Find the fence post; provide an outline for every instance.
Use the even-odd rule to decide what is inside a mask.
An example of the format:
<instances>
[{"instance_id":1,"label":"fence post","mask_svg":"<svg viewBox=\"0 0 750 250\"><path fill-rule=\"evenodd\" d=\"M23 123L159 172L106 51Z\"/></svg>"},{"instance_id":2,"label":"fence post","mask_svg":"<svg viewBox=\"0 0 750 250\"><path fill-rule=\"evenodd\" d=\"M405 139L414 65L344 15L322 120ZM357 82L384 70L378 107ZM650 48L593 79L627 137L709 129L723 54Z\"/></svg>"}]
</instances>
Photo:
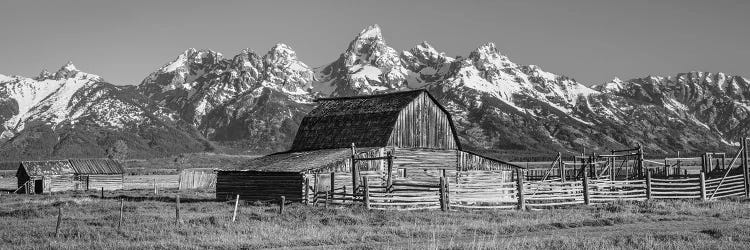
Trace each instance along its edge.
<instances>
[{"instance_id":1,"label":"fence post","mask_svg":"<svg viewBox=\"0 0 750 250\"><path fill-rule=\"evenodd\" d=\"M706 192L705 177L705 173L703 172L701 172L699 176L700 188L700 192L701 201L706 201Z\"/></svg>"},{"instance_id":2,"label":"fence post","mask_svg":"<svg viewBox=\"0 0 750 250\"><path fill-rule=\"evenodd\" d=\"M279 214L283 214L285 203L285 196L280 196L279 209Z\"/></svg>"},{"instance_id":3,"label":"fence post","mask_svg":"<svg viewBox=\"0 0 750 250\"><path fill-rule=\"evenodd\" d=\"M60 225L61 227L62 213L62 205L58 206L58 214L56 226L55 231L55 237L58 237L59 233Z\"/></svg>"},{"instance_id":4,"label":"fence post","mask_svg":"<svg viewBox=\"0 0 750 250\"><path fill-rule=\"evenodd\" d=\"M178 175L178 191L182 190L181 184L182 182L182 172L184 172L184 170L182 170ZM193 185L193 189L196 185L195 184L194 172L192 178L193 181L191 182Z\"/></svg>"},{"instance_id":5,"label":"fence post","mask_svg":"<svg viewBox=\"0 0 750 250\"><path fill-rule=\"evenodd\" d=\"M158 195L158 190L157 186L156 179L153 179L154 195Z\"/></svg>"},{"instance_id":6,"label":"fence post","mask_svg":"<svg viewBox=\"0 0 750 250\"><path fill-rule=\"evenodd\" d=\"M335 172L331 172L330 177L330 199L333 200L335 192Z\"/></svg>"},{"instance_id":7,"label":"fence post","mask_svg":"<svg viewBox=\"0 0 750 250\"><path fill-rule=\"evenodd\" d=\"M652 188L651 181L651 171L647 171L646 180L646 198L647 200L651 200L652 199L651 186Z\"/></svg>"},{"instance_id":8,"label":"fence post","mask_svg":"<svg viewBox=\"0 0 750 250\"><path fill-rule=\"evenodd\" d=\"M324 206L326 208L328 208L329 204L329 191L326 191L325 194L325 198L326 196Z\"/></svg>"},{"instance_id":9,"label":"fence post","mask_svg":"<svg viewBox=\"0 0 750 250\"><path fill-rule=\"evenodd\" d=\"M525 210L526 206L525 207L524 186L523 170L519 168L517 169L516 170L516 175L517 195L518 203L517 208L520 210Z\"/></svg>"},{"instance_id":10,"label":"fence post","mask_svg":"<svg viewBox=\"0 0 750 250\"><path fill-rule=\"evenodd\" d=\"M363 197L366 209L369 210L370 210L370 197L368 179L364 177L363 176L362 183L364 187L364 195Z\"/></svg>"},{"instance_id":11,"label":"fence post","mask_svg":"<svg viewBox=\"0 0 750 250\"><path fill-rule=\"evenodd\" d=\"M119 217L117 229L120 230L123 219L124 201L123 197L122 199L121 197L120 202L121 207L120 205Z\"/></svg>"},{"instance_id":12,"label":"fence post","mask_svg":"<svg viewBox=\"0 0 750 250\"><path fill-rule=\"evenodd\" d=\"M641 145L639 143L638 148L639 148L638 151L639 156L638 157L638 165L639 177L643 177L644 165L643 163L644 161L643 149Z\"/></svg>"},{"instance_id":13,"label":"fence post","mask_svg":"<svg viewBox=\"0 0 750 250\"><path fill-rule=\"evenodd\" d=\"M176 224L180 223L180 196L178 193L176 196L175 213L175 222Z\"/></svg>"},{"instance_id":14,"label":"fence post","mask_svg":"<svg viewBox=\"0 0 750 250\"><path fill-rule=\"evenodd\" d=\"M387 151L387 173L388 173L387 177L386 188L386 192L390 192L392 189L392 175L393 157L391 151Z\"/></svg>"},{"instance_id":15,"label":"fence post","mask_svg":"<svg viewBox=\"0 0 750 250\"><path fill-rule=\"evenodd\" d=\"M561 182L565 182L566 180L566 176L565 165L563 161L563 159L561 153L558 152L559 165L561 180Z\"/></svg>"},{"instance_id":16,"label":"fence post","mask_svg":"<svg viewBox=\"0 0 750 250\"><path fill-rule=\"evenodd\" d=\"M678 159L676 163L676 176L679 178L681 174L682 169L681 168L681 161L679 160L680 156L680 151L677 151L677 157Z\"/></svg>"},{"instance_id":17,"label":"fence post","mask_svg":"<svg viewBox=\"0 0 750 250\"><path fill-rule=\"evenodd\" d=\"M741 142L741 146L743 150L742 157L742 165L745 188L745 194L746 198L750 198L750 166L748 166L748 147L747 142L748 138L743 137Z\"/></svg>"},{"instance_id":18,"label":"fence post","mask_svg":"<svg viewBox=\"0 0 750 250\"><path fill-rule=\"evenodd\" d=\"M590 201L588 183L588 176L586 171L584 169L583 174L583 181L582 179L583 188L584 204L586 205L590 205Z\"/></svg>"},{"instance_id":19,"label":"fence post","mask_svg":"<svg viewBox=\"0 0 750 250\"><path fill-rule=\"evenodd\" d=\"M307 175L305 178L304 188L304 193L305 197L304 199L305 205L310 205L309 187L309 178Z\"/></svg>"},{"instance_id":20,"label":"fence post","mask_svg":"<svg viewBox=\"0 0 750 250\"><path fill-rule=\"evenodd\" d=\"M352 180L353 194L357 192L356 191L358 187L358 178L356 168L356 158L355 160L356 152L355 145L353 142L351 145L351 170Z\"/></svg>"},{"instance_id":21,"label":"fence post","mask_svg":"<svg viewBox=\"0 0 750 250\"><path fill-rule=\"evenodd\" d=\"M343 196L341 201L342 203L346 203L347 195L346 187L345 184L342 188L342 190ZM352 201L353 199L353 193L352 195Z\"/></svg>"},{"instance_id":22,"label":"fence post","mask_svg":"<svg viewBox=\"0 0 750 250\"><path fill-rule=\"evenodd\" d=\"M102 199L106 198L104 196L104 187L101 187L101 194L100 198Z\"/></svg>"},{"instance_id":23,"label":"fence post","mask_svg":"<svg viewBox=\"0 0 750 250\"><path fill-rule=\"evenodd\" d=\"M444 177L440 177L439 180L439 187L440 207L442 211L447 211L446 204L446 198L445 183L445 179Z\"/></svg>"},{"instance_id":24,"label":"fence post","mask_svg":"<svg viewBox=\"0 0 750 250\"><path fill-rule=\"evenodd\" d=\"M315 172L314 177L313 196L313 206L317 206L318 204L318 196L320 191L318 188L320 185L320 181L319 174Z\"/></svg>"},{"instance_id":25,"label":"fence post","mask_svg":"<svg viewBox=\"0 0 750 250\"><path fill-rule=\"evenodd\" d=\"M446 208L449 212L451 210L450 203L450 184L447 178L445 180L445 196Z\"/></svg>"},{"instance_id":26,"label":"fence post","mask_svg":"<svg viewBox=\"0 0 750 250\"><path fill-rule=\"evenodd\" d=\"M239 196L241 195L237 194L236 197L234 209L233 213L232 222L235 222L236 220L237 213L239 201Z\"/></svg>"},{"instance_id":27,"label":"fence post","mask_svg":"<svg viewBox=\"0 0 750 250\"><path fill-rule=\"evenodd\" d=\"M615 181L616 177L615 174L615 161L613 157L608 157L607 160L609 167L609 171L610 179L611 181Z\"/></svg>"}]
</instances>

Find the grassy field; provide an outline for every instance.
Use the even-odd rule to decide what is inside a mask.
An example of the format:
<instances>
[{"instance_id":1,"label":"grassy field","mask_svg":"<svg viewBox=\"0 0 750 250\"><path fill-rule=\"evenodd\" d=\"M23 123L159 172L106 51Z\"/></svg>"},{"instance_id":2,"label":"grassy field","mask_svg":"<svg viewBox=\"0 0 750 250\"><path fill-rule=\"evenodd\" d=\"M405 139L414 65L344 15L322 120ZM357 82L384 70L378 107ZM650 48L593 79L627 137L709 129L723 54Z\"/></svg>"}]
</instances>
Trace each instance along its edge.
<instances>
[{"instance_id":1,"label":"grassy field","mask_svg":"<svg viewBox=\"0 0 750 250\"><path fill-rule=\"evenodd\" d=\"M0 195L0 249L34 249L42 248L73 249L214 248L261 248L384 249L492 249L496 248L537 249L750 249L750 200L726 200L710 202L684 201L662 201L617 203L593 207L584 207L539 211L414 211L410 212L368 211L358 206L329 208L291 204L281 216L276 205L241 205L236 223L231 221L233 204L212 201L213 194L209 192L185 192L181 194L181 223L175 223L174 191L164 192L157 196L144 191L106 192L103 200L95 193L51 195ZM63 215L59 237L54 237L58 207L62 207ZM121 229L117 229L119 214L120 198L125 199L124 222Z\"/></svg>"}]
</instances>

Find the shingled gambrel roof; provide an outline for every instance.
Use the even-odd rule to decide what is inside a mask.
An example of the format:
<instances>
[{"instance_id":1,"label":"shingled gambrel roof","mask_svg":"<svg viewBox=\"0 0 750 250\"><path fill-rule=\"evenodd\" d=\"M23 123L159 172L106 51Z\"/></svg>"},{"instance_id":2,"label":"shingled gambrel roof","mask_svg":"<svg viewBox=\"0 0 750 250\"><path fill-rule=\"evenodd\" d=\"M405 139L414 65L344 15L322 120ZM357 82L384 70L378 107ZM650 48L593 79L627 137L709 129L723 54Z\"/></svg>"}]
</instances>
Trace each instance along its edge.
<instances>
[{"instance_id":1,"label":"shingled gambrel roof","mask_svg":"<svg viewBox=\"0 0 750 250\"><path fill-rule=\"evenodd\" d=\"M123 174L124 170L120 163L111 159L104 158L100 159L71 159L69 160L77 174Z\"/></svg>"},{"instance_id":2,"label":"shingled gambrel roof","mask_svg":"<svg viewBox=\"0 0 750 250\"><path fill-rule=\"evenodd\" d=\"M71 175L75 174L75 170L72 166L68 160L50 160L48 161L22 161L20 168L23 168L27 175L33 177L47 176L58 175Z\"/></svg>"},{"instance_id":3,"label":"shingled gambrel roof","mask_svg":"<svg viewBox=\"0 0 750 250\"><path fill-rule=\"evenodd\" d=\"M293 152L323 149L348 148L353 142L357 147L382 147L386 146L400 113L406 106L423 93L427 94L450 119L450 114L425 90L414 90L387 94L317 99L318 106L309 113L302 121L290 151ZM459 140L455 135L455 130L451 121L452 128L457 145Z\"/></svg>"}]
</instances>

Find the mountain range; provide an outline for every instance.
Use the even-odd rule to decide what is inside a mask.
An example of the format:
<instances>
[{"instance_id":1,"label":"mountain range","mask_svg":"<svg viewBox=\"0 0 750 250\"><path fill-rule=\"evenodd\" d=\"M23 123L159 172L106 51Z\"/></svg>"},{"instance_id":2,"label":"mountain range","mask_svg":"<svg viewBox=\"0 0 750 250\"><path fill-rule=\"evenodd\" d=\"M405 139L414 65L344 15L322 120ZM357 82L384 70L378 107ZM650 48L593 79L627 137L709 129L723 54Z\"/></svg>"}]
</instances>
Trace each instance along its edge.
<instances>
[{"instance_id":1,"label":"mountain range","mask_svg":"<svg viewBox=\"0 0 750 250\"><path fill-rule=\"evenodd\" d=\"M623 81L619 79L596 85L584 84L566 76L548 72L535 65L518 65L501 53L494 43L484 44L464 56L449 57L425 41L401 52L388 46L378 25L363 29L332 63L312 68L299 59L292 47L277 43L265 54L246 49L230 58L208 49L188 49L149 75L138 86L119 86L108 83L101 77L79 71L70 62L54 73L44 71L36 78L0 76L0 156L7 158L99 157L117 140L124 140L131 150L131 157L153 157L178 153L232 148L249 153L269 153L288 149L303 116L315 106L314 99L321 97L360 95L424 88L434 95L452 115L462 143L472 149L495 153L512 152L516 153L551 154L555 152L603 152L642 144L648 155L674 154L677 150L692 155L704 151L726 151L738 145L737 140L750 132L750 82L747 78L720 73L698 72L679 73L673 76L651 76Z\"/></svg>"}]
</instances>

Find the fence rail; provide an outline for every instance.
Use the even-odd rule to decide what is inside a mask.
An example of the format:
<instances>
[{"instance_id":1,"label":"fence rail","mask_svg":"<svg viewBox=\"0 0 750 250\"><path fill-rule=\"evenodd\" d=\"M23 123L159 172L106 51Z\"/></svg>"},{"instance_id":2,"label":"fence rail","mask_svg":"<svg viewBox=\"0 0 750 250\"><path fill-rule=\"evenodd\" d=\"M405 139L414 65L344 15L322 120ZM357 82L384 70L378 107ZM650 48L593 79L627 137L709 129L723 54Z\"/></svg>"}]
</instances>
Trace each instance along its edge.
<instances>
[{"instance_id":1,"label":"fence rail","mask_svg":"<svg viewBox=\"0 0 750 250\"><path fill-rule=\"evenodd\" d=\"M707 179L702 175L698 178L667 179L651 178L649 173L646 180L624 180L588 179L585 175L583 180L565 182L555 181L526 181L504 182L493 182L488 173L457 176L454 182L446 183L444 188L436 182L418 182L394 181L393 186L370 186L366 193L361 193L361 201L369 201L369 208L376 209L402 210L451 208L470 209L507 209L526 208L534 210L555 208L587 204L598 204L616 201L642 201L650 199L716 199L747 194L745 188L746 184L743 174L729 176L725 178Z\"/></svg>"}]
</instances>

